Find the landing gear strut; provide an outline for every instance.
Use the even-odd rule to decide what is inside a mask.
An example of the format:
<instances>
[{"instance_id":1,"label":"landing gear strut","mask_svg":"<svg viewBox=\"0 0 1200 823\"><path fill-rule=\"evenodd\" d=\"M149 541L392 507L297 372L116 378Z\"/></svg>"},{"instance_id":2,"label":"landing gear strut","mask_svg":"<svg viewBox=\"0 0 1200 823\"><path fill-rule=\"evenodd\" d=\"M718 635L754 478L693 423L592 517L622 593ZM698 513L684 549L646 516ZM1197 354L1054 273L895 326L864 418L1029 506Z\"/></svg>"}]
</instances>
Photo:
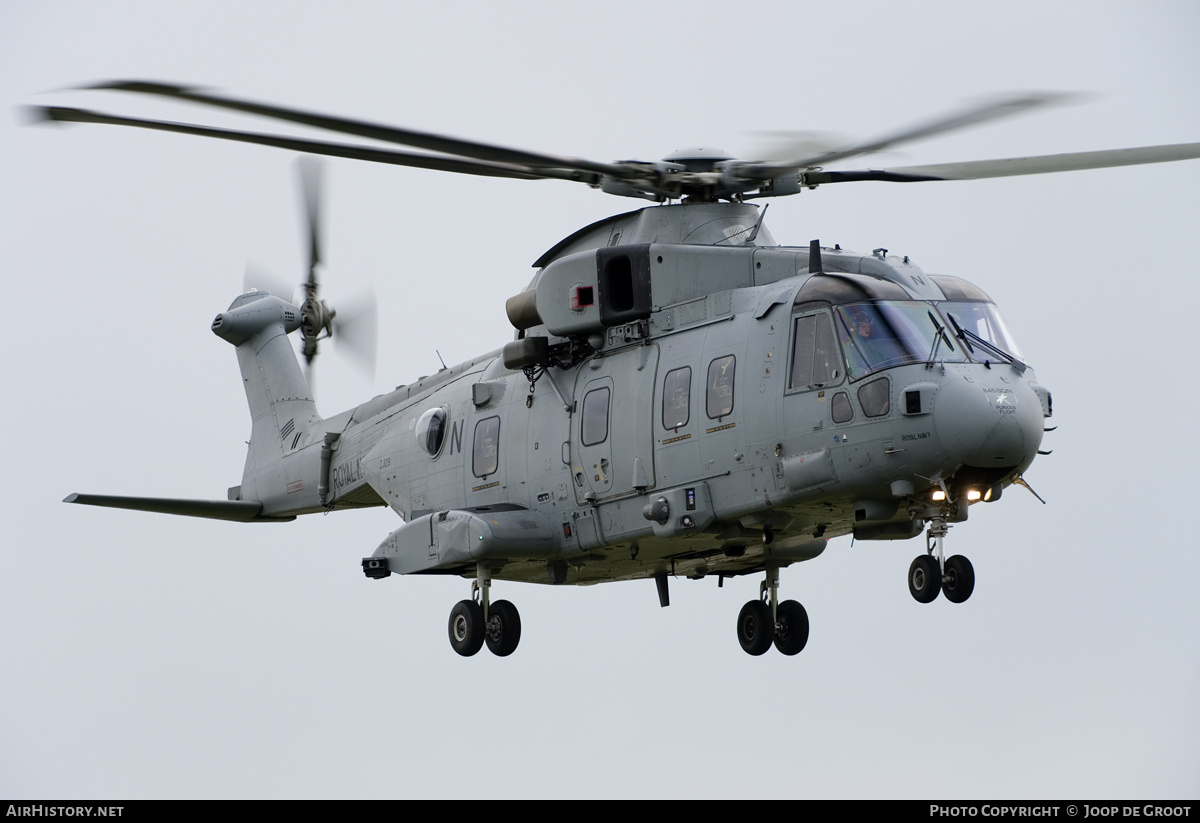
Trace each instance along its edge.
<instances>
[{"instance_id":1,"label":"landing gear strut","mask_svg":"<svg viewBox=\"0 0 1200 823\"><path fill-rule=\"evenodd\" d=\"M949 525L944 518L938 517L931 520L927 536L927 554L917 557L910 566L908 576L910 593L918 602L929 603L936 599L940 591L944 593L947 600L956 603L964 602L972 594L974 586L974 573L972 565L965 556L957 555L945 559L943 544Z\"/></svg>"},{"instance_id":2,"label":"landing gear strut","mask_svg":"<svg viewBox=\"0 0 1200 823\"><path fill-rule=\"evenodd\" d=\"M778 602L779 568L770 566L766 571L766 578L760 585L760 598L747 602L739 613L737 627L739 643L746 653L757 656L766 652L773 644L782 653L789 656L797 654L806 646L809 633L809 623L806 611L799 602L792 600Z\"/></svg>"},{"instance_id":3,"label":"landing gear strut","mask_svg":"<svg viewBox=\"0 0 1200 823\"><path fill-rule=\"evenodd\" d=\"M491 578L490 572L482 563L477 566L477 578L472 585L472 599L460 601L451 611L448 628L450 643L455 652L463 656L473 656L485 645L497 656L508 656L516 650L521 634L520 614L513 604L505 599L490 605L489 598Z\"/></svg>"}]
</instances>

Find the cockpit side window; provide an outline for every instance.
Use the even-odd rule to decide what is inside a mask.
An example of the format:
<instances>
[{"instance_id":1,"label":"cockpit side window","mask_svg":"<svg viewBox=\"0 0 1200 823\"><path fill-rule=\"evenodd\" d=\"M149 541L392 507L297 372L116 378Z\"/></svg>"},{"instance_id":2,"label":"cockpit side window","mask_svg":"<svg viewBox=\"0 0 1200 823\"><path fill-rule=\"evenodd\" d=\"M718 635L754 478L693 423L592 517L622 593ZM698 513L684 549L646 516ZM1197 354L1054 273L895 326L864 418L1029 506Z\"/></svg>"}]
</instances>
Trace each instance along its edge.
<instances>
[{"instance_id":1,"label":"cockpit side window","mask_svg":"<svg viewBox=\"0 0 1200 823\"><path fill-rule=\"evenodd\" d=\"M792 352L792 362L788 389L818 388L839 381L842 375L842 360L835 341L829 316L823 313L796 317L794 324L794 332Z\"/></svg>"}]
</instances>

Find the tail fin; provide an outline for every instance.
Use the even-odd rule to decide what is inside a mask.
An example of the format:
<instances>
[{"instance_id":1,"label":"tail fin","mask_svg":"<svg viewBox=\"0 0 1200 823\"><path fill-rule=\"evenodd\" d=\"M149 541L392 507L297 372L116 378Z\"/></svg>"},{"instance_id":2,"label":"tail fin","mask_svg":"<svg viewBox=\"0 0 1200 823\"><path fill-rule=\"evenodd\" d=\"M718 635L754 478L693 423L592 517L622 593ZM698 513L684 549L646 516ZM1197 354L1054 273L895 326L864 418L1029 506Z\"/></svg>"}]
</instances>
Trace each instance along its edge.
<instances>
[{"instance_id":1,"label":"tail fin","mask_svg":"<svg viewBox=\"0 0 1200 823\"><path fill-rule=\"evenodd\" d=\"M308 385L287 336L300 327L300 309L266 292L250 292L235 299L228 310L215 318L212 327L214 333L235 346L252 419L252 431L239 499L262 502L264 515L318 509L317 480L319 476L319 450L312 450L304 458L288 459L308 445L323 438L319 416Z\"/></svg>"}]
</instances>

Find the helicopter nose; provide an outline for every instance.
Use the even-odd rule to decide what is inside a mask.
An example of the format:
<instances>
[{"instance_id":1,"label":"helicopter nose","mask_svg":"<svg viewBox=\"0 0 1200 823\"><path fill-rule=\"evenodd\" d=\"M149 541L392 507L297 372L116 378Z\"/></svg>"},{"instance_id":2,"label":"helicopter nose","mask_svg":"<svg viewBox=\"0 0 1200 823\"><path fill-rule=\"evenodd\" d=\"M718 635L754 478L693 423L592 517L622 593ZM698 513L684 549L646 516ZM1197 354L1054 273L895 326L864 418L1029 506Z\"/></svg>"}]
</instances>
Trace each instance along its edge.
<instances>
[{"instance_id":1,"label":"helicopter nose","mask_svg":"<svg viewBox=\"0 0 1200 823\"><path fill-rule=\"evenodd\" d=\"M1041 442L1044 423L1040 401L1034 391L1023 381L1005 382L997 378L987 379L972 378L948 383L939 390L934 411L934 420L937 434L944 448L963 464L984 468L1014 467L1022 472L1033 461Z\"/></svg>"}]
</instances>

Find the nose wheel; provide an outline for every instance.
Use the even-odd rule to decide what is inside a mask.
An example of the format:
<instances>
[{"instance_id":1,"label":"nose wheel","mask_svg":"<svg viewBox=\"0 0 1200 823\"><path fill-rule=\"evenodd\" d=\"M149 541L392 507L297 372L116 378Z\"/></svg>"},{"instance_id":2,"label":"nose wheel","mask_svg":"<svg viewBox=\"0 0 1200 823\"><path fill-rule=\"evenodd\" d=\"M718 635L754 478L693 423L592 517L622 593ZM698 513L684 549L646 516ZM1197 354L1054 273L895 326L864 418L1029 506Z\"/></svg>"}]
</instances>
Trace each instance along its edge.
<instances>
[{"instance_id":1,"label":"nose wheel","mask_svg":"<svg viewBox=\"0 0 1200 823\"><path fill-rule=\"evenodd\" d=\"M943 540L949 527L944 519L936 518L931 522L927 537L927 554L917 557L910 566L908 576L910 594L920 603L930 603L941 593L952 603L962 603L970 597L974 589L975 577L972 563L964 556L958 554L944 559Z\"/></svg>"},{"instance_id":2,"label":"nose wheel","mask_svg":"<svg viewBox=\"0 0 1200 823\"><path fill-rule=\"evenodd\" d=\"M486 644L492 653L502 657L510 655L517 649L521 634L521 623L518 610L511 602L504 600L489 603L490 581L490 572L480 564L477 579L472 585L472 599L460 601L451 611L448 627L450 644L456 653L463 656L473 656Z\"/></svg>"},{"instance_id":3,"label":"nose wheel","mask_svg":"<svg viewBox=\"0 0 1200 823\"><path fill-rule=\"evenodd\" d=\"M805 609L799 602L792 600L778 602L778 568L768 568L766 574L766 579L760 586L760 599L747 602L742 608L738 616L737 629L739 643L746 653L756 656L762 655L773 645L782 653L789 656L798 654L806 645L809 633L809 620Z\"/></svg>"}]
</instances>

